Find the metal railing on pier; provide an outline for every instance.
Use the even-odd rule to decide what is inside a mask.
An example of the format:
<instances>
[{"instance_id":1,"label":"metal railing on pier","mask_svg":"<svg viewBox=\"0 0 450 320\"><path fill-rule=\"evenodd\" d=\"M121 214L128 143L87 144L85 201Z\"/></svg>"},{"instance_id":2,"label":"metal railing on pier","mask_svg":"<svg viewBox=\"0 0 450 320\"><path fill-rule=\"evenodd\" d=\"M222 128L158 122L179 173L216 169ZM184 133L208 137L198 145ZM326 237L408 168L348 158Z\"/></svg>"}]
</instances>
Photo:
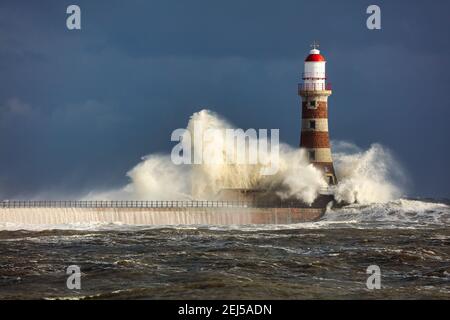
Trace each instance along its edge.
<instances>
[{"instance_id":1,"label":"metal railing on pier","mask_svg":"<svg viewBox=\"0 0 450 320\"><path fill-rule=\"evenodd\" d=\"M306 206L302 201L270 201L266 202L258 201L222 201L218 200L212 201L139 201L132 200L114 201L61 201L27 200L23 201L19 200L7 201L0 201L0 208L216 208L239 207L243 208L248 207L263 207L280 208Z\"/></svg>"},{"instance_id":2,"label":"metal railing on pier","mask_svg":"<svg viewBox=\"0 0 450 320\"><path fill-rule=\"evenodd\" d=\"M16 200L14 201L4 201L0 202L0 207L15 208L174 208L178 207L182 208L189 207L223 207L236 206L241 207L247 205L247 202L239 201L161 201L139 201L135 200L103 201L98 201L94 200L90 201L38 201L28 200L24 201Z\"/></svg>"}]
</instances>

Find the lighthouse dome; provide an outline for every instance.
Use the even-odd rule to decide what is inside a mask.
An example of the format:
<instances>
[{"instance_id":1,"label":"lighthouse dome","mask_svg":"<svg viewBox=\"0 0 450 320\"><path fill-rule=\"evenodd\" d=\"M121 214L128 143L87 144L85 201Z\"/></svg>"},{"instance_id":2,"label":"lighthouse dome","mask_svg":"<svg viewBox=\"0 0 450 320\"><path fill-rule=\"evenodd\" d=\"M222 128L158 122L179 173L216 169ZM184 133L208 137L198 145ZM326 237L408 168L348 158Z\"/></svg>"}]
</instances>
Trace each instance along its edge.
<instances>
[{"instance_id":1,"label":"lighthouse dome","mask_svg":"<svg viewBox=\"0 0 450 320\"><path fill-rule=\"evenodd\" d=\"M322 62L326 61L324 57L320 54L320 50L316 49L312 49L309 54L306 58L305 61L308 62Z\"/></svg>"}]
</instances>

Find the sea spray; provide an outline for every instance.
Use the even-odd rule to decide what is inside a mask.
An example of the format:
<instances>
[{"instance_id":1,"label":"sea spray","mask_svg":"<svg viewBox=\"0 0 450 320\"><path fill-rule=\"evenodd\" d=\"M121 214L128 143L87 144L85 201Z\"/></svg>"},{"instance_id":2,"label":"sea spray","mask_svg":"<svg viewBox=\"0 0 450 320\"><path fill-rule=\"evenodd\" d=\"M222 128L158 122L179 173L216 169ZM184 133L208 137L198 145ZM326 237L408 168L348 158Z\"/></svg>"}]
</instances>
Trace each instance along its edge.
<instances>
[{"instance_id":1,"label":"sea spray","mask_svg":"<svg viewBox=\"0 0 450 320\"><path fill-rule=\"evenodd\" d=\"M336 169L339 182L334 188L334 192L336 200L341 202L366 204L373 203L384 203L399 198L403 193L403 187L406 183L405 175L401 167L394 158L389 150L378 144L373 144L368 150L363 151L351 143L345 142L336 142L334 145L334 162Z\"/></svg>"},{"instance_id":2,"label":"sea spray","mask_svg":"<svg viewBox=\"0 0 450 320\"><path fill-rule=\"evenodd\" d=\"M182 165L178 166L173 164L168 155L157 154L143 157L141 162L129 171L126 175L132 180L129 184L122 188L112 190L100 191L92 191L81 200L191 200L191 181L189 169Z\"/></svg>"},{"instance_id":3,"label":"sea spray","mask_svg":"<svg viewBox=\"0 0 450 320\"><path fill-rule=\"evenodd\" d=\"M191 166L193 191L193 197L201 199L209 199L215 197L220 190L226 188L238 188L271 190L283 197L294 196L308 203L312 203L317 196L319 189L325 186L325 182L320 172L307 162L305 153L298 149L293 149L286 145L281 144L275 155L272 151L273 146L258 149L258 155L261 163L255 164L237 164L226 159L212 163L204 163ZM196 134L203 138L208 130L233 128L233 126L210 111L204 110L192 115L187 129L194 133L194 125ZM199 150L194 142L194 152L207 152L209 156L216 159L229 155L236 155L236 145L231 141L219 141L232 138L226 135L218 135L215 140L204 140ZM261 175L261 167L270 163L276 163L277 171L272 175ZM261 145L259 141L253 141L249 138L248 145Z\"/></svg>"},{"instance_id":4,"label":"sea spray","mask_svg":"<svg viewBox=\"0 0 450 320\"><path fill-rule=\"evenodd\" d=\"M327 185L320 171L309 163L303 150L291 148L283 143L275 156L271 151L271 147L257 150L262 163L254 164L234 164L227 160L214 163L204 163L188 165L177 165L173 163L168 155L149 155L143 158L142 162L128 172L131 182L124 188L107 192L91 193L84 198L89 200L98 199L170 200L201 199L207 200L216 198L219 191L225 188L238 188L270 190L285 198L293 196L308 203L312 203L317 196L320 189ZM192 115L188 124L187 128L190 133L203 137L205 132L212 129L223 130L234 127L211 111L203 110ZM218 135L215 140L207 139L201 140L201 147L198 147L198 136L188 140L193 142L192 153L195 157L196 152L206 152L210 158L219 158L229 154L236 154L224 148L237 147L229 141L220 141L216 139L230 139L225 135ZM277 162L277 172L273 175L261 175L261 167L266 164Z\"/></svg>"},{"instance_id":5,"label":"sea spray","mask_svg":"<svg viewBox=\"0 0 450 320\"><path fill-rule=\"evenodd\" d=\"M103 192L91 192L85 199L111 200L115 199L148 200L161 200L214 199L221 189L228 188L263 189L272 191L282 198L294 197L307 203L312 203L322 189L327 185L321 172L308 162L305 150L280 144L278 158L273 160L273 154L264 148L258 151L265 162L278 161L278 169L277 174L266 176L260 174L261 164L231 164L226 161L219 163L203 163L188 165L175 165L169 155L156 154L147 156L127 174L132 181L122 189ZM390 201L399 198L403 193L404 177L402 168L387 149L378 144L372 145L367 151L363 151L351 143L333 141L333 156L339 183L332 188L337 201L348 203L360 203L364 204ZM198 152L207 152L209 157L220 158L229 153L230 142L216 140L228 138L224 135L219 135L214 139L202 140L201 148L196 144L206 131L213 129L225 130L233 127L230 123L209 110L203 110L192 115L187 126L188 132L194 135L194 124L197 137L191 136L193 157Z\"/></svg>"}]
</instances>

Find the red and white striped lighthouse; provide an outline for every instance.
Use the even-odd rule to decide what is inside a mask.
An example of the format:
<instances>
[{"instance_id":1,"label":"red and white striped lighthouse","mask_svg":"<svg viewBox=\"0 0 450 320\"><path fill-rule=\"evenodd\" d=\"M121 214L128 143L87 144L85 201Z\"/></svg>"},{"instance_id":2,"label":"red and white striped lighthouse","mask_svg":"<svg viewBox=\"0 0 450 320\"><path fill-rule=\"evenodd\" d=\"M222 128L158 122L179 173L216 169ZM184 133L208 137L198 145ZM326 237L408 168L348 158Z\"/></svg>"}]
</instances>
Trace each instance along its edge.
<instances>
[{"instance_id":1,"label":"red and white striped lighthouse","mask_svg":"<svg viewBox=\"0 0 450 320\"><path fill-rule=\"evenodd\" d=\"M305 60L304 72L302 77L303 83L299 84L298 93L302 99L302 125L300 141L300 147L306 149L310 162L323 171L328 183L332 185L337 183L330 147L328 125L328 106L327 102L328 98L332 93L331 86L326 81L327 79L325 69L326 60L318 49L318 45L314 42L309 54Z\"/></svg>"}]
</instances>

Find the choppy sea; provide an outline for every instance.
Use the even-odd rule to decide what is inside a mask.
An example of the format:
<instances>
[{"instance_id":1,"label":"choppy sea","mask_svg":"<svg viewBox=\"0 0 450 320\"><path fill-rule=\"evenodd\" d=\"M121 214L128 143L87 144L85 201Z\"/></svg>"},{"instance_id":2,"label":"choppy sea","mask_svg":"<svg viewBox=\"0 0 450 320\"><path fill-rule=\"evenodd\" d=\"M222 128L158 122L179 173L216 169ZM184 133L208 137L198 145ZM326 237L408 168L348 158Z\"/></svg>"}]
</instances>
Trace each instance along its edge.
<instances>
[{"instance_id":1,"label":"choppy sea","mask_svg":"<svg viewBox=\"0 0 450 320\"><path fill-rule=\"evenodd\" d=\"M119 224L28 225L0 224L0 299L365 299L450 299L450 203L446 201L402 199L382 204L354 205L330 211L318 222L287 225L209 226L182 226L168 227L130 226ZM368 276L367 269L371 264L380 267L381 289L369 289L366 284ZM80 266L80 289L68 289L66 269L71 265Z\"/></svg>"}]
</instances>

